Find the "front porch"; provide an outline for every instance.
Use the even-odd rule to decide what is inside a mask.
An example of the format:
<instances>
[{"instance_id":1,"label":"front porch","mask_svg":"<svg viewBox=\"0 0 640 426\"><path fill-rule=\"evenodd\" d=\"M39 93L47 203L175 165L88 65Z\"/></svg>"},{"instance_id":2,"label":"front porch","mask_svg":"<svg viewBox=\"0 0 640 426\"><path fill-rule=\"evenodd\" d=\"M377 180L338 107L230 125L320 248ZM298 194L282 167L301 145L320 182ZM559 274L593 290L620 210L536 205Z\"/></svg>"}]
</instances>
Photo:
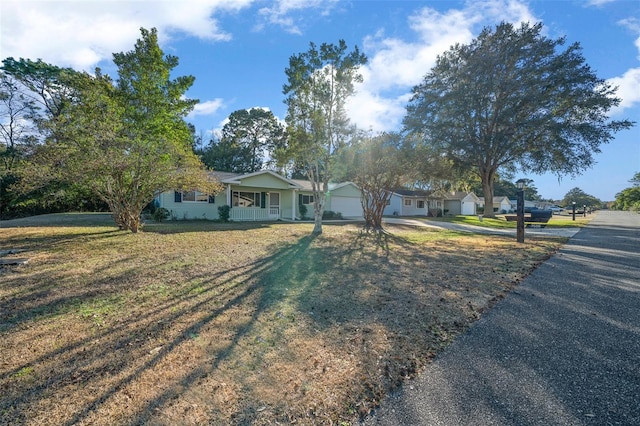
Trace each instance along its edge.
<instances>
[{"instance_id":1,"label":"front porch","mask_svg":"<svg viewBox=\"0 0 640 426\"><path fill-rule=\"evenodd\" d=\"M235 221L274 221L282 219L280 206L271 206L267 208L241 207L234 207L230 209L230 220Z\"/></svg>"}]
</instances>

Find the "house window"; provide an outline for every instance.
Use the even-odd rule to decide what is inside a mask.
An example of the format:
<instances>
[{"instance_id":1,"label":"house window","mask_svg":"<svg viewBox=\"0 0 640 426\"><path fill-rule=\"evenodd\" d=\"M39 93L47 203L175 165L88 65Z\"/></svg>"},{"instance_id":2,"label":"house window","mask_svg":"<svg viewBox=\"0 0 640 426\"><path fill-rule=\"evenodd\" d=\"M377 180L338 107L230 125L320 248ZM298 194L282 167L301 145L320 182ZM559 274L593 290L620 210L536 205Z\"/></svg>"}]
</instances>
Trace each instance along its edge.
<instances>
[{"instance_id":1,"label":"house window","mask_svg":"<svg viewBox=\"0 0 640 426\"><path fill-rule=\"evenodd\" d=\"M314 202L314 196L312 195L301 195L301 204L308 205L313 204Z\"/></svg>"},{"instance_id":2,"label":"house window","mask_svg":"<svg viewBox=\"0 0 640 426\"><path fill-rule=\"evenodd\" d=\"M209 201L209 195L205 193L203 193L196 191L190 191L186 192L182 192L182 202L201 202L208 203Z\"/></svg>"},{"instance_id":3,"label":"house window","mask_svg":"<svg viewBox=\"0 0 640 426\"><path fill-rule=\"evenodd\" d=\"M388 206L392 205L391 204L391 200L389 199L387 199L386 204Z\"/></svg>"},{"instance_id":4,"label":"house window","mask_svg":"<svg viewBox=\"0 0 640 426\"><path fill-rule=\"evenodd\" d=\"M426 208L425 207L425 203L424 200L417 200L417 208L422 209Z\"/></svg>"},{"instance_id":5,"label":"house window","mask_svg":"<svg viewBox=\"0 0 640 426\"><path fill-rule=\"evenodd\" d=\"M232 207L261 207L261 192L253 192L233 191L232 196Z\"/></svg>"},{"instance_id":6,"label":"house window","mask_svg":"<svg viewBox=\"0 0 640 426\"><path fill-rule=\"evenodd\" d=\"M408 206L408 207L412 206L412 200L410 199L405 199L404 202L404 206Z\"/></svg>"}]
</instances>

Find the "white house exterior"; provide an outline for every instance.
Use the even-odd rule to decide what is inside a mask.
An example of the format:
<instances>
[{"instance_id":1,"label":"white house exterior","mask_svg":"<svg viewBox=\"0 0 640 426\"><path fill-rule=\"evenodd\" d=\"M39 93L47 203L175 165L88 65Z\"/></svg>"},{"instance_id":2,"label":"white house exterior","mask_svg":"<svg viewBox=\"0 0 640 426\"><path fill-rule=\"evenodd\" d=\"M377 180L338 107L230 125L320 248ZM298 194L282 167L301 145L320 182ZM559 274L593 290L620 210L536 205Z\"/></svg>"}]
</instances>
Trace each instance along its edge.
<instances>
[{"instance_id":1,"label":"white house exterior","mask_svg":"<svg viewBox=\"0 0 640 426\"><path fill-rule=\"evenodd\" d=\"M509 213L516 210L512 206L511 201L505 196L495 196L493 198L492 207L494 212L501 213ZM479 200L480 200L479 207L485 208L486 212L485 201L484 197L480 197Z\"/></svg>"},{"instance_id":2,"label":"white house exterior","mask_svg":"<svg viewBox=\"0 0 640 426\"><path fill-rule=\"evenodd\" d=\"M230 206L230 219L234 221L250 221L293 220L300 219L298 203L313 204L313 195L310 182L288 179L272 171L260 171L243 175L234 173L216 172L211 173L224 185L224 190L218 194L206 194L195 191L169 191L158 194L155 206L167 209L173 219L183 220L192 219L218 219L218 208L225 205ZM363 214L360 202L360 190L354 183L330 184L325 210L331 210L348 218L362 218ZM306 215L313 217L313 206Z\"/></svg>"},{"instance_id":3,"label":"white house exterior","mask_svg":"<svg viewBox=\"0 0 640 426\"><path fill-rule=\"evenodd\" d=\"M329 190L326 195L325 211L332 211L336 213L340 213L344 218L351 218L358 219L364 216L361 200L361 192L358 186L351 182L346 182L342 183L329 183ZM313 195L311 182L303 180L291 180L300 186L299 195L299 203L307 206L308 211L307 216L313 216Z\"/></svg>"},{"instance_id":4,"label":"white house exterior","mask_svg":"<svg viewBox=\"0 0 640 426\"><path fill-rule=\"evenodd\" d=\"M447 215L477 215L477 206L480 200L473 192L451 192L442 194L445 213Z\"/></svg>"},{"instance_id":5,"label":"white house exterior","mask_svg":"<svg viewBox=\"0 0 640 426\"><path fill-rule=\"evenodd\" d=\"M429 211L429 200L426 192L422 191L398 190L392 194L390 199L382 214L389 216L427 216Z\"/></svg>"}]
</instances>

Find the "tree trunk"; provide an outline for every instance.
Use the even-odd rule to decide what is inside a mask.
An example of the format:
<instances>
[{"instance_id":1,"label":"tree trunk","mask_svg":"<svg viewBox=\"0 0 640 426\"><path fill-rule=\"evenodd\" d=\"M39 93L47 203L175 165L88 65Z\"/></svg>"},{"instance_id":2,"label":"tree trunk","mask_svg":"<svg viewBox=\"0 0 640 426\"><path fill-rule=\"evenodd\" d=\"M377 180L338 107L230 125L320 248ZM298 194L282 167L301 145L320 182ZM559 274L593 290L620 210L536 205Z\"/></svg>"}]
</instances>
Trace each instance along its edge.
<instances>
[{"instance_id":1,"label":"tree trunk","mask_svg":"<svg viewBox=\"0 0 640 426\"><path fill-rule=\"evenodd\" d=\"M485 203L483 216L487 218L495 218L495 215L493 207L494 187L493 189L494 170L488 170L483 172L481 177Z\"/></svg>"},{"instance_id":2,"label":"tree trunk","mask_svg":"<svg viewBox=\"0 0 640 426\"><path fill-rule=\"evenodd\" d=\"M322 234L323 230L322 229L322 219L324 211L326 199L324 194L318 192L314 194L314 227L311 234L317 235Z\"/></svg>"}]
</instances>

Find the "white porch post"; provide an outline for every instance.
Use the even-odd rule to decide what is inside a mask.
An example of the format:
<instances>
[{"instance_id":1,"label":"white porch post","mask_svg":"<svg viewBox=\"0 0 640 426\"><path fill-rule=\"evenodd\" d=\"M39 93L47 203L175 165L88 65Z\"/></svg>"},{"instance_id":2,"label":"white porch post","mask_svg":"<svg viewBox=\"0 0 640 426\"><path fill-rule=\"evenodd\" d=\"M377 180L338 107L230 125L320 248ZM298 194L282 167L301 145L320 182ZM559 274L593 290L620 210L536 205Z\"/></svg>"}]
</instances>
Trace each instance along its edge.
<instances>
[{"instance_id":1,"label":"white porch post","mask_svg":"<svg viewBox=\"0 0 640 426\"><path fill-rule=\"evenodd\" d=\"M227 185L226 190L226 201L227 205L231 207L231 185Z\"/></svg>"},{"instance_id":2,"label":"white porch post","mask_svg":"<svg viewBox=\"0 0 640 426\"><path fill-rule=\"evenodd\" d=\"M291 216L292 221L295 221L296 215L296 190L292 190L292 218Z\"/></svg>"}]
</instances>

